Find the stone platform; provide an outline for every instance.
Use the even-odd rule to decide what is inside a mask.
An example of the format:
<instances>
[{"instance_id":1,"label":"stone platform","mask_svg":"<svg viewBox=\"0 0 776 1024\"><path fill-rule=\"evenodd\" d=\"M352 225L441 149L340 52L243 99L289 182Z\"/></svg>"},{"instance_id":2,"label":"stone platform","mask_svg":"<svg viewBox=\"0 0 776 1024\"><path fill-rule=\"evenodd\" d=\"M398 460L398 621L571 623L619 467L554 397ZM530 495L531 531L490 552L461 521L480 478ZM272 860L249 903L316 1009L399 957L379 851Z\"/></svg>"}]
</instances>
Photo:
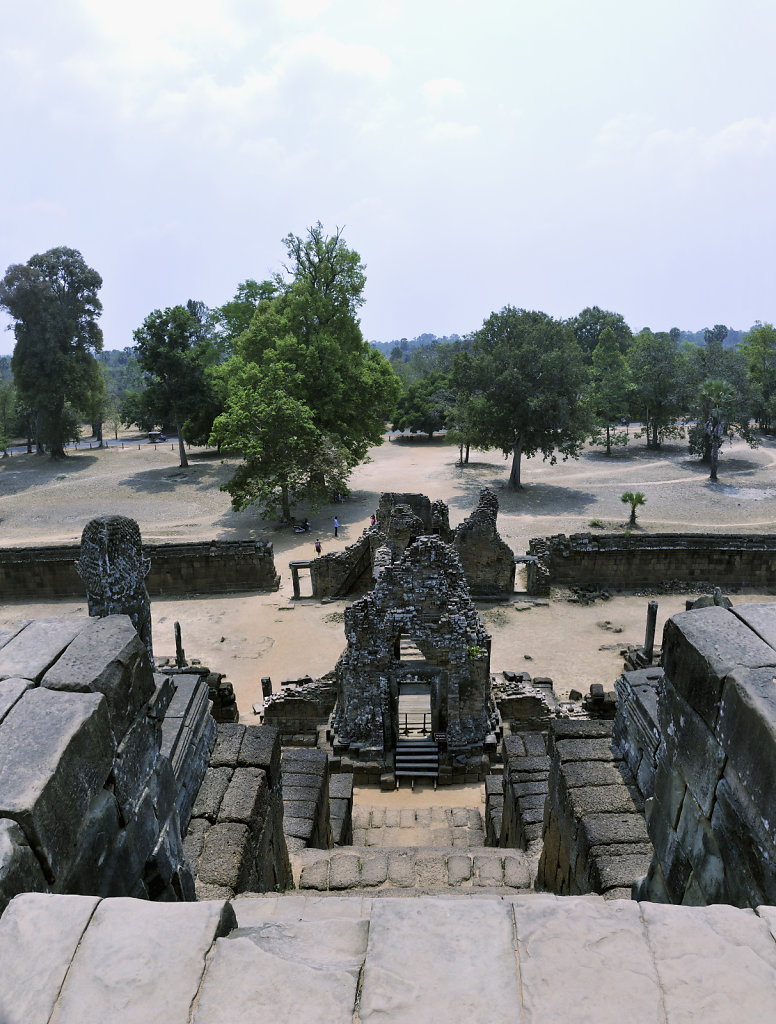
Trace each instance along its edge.
<instances>
[{"instance_id":1,"label":"stone platform","mask_svg":"<svg viewBox=\"0 0 776 1024\"><path fill-rule=\"evenodd\" d=\"M0 1020L5 1024L142 1024L238 1024L253 1021L323 1024L467 1024L515 1022L546 1024L681 1022L771 1024L776 986L776 909L742 910L726 906L695 908L535 894L507 898L474 896L369 899L351 895L314 897L297 894L191 904L156 904L139 900L27 894L17 897L0 920Z\"/></svg>"}]
</instances>

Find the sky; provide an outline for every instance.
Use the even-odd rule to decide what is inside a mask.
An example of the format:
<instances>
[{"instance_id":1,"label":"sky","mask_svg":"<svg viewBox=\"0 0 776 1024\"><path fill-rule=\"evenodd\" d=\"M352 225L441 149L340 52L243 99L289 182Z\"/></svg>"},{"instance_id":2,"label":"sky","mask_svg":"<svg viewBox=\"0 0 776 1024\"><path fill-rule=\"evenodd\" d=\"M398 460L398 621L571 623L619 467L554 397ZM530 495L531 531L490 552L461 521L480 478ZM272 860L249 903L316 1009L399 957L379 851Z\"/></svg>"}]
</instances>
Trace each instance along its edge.
<instances>
[{"instance_id":1,"label":"sky","mask_svg":"<svg viewBox=\"0 0 776 1024\"><path fill-rule=\"evenodd\" d=\"M338 228L367 265L361 325L367 339L384 341L426 333L466 334L507 304L566 318L593 304L622 314L633 330L700 329L720 322L740 330L776 318L776 60L776 4L767 0L654 0L649 5L609 0L198 0L0 0L0 270L58 245L73 247L102 275L104 348L122 349L150 311L198 298L213 307L231 299L240 281L270 277L284 262L283 238L320 220L329 233ZM13 351L13 332L0 331L0 355Z\"/></svg>"}]
</instances>

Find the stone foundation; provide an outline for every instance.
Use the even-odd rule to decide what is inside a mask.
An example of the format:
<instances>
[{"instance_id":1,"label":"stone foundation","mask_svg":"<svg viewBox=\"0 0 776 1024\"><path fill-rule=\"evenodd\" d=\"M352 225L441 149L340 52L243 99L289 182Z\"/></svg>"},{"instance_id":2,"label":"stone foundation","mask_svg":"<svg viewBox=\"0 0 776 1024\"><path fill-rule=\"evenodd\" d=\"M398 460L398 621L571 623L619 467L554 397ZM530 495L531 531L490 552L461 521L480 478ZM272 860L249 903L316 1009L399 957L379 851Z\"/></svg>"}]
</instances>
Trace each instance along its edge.
<instances>
[{"instance_id":1,"label":"stone foundation","mask_svg":"<svg viewBox=\"0 0 776 1024\"><path fill-rule=\"evenodd\" d=\"M205 778L196 798L184 843L185 852L195 877L197 899L224 899L248 891L282 891L291 884L291 872L283 830L283 802L280 765L281 755L278 731L267 727L221 724Z\"/></svg>"},{"instance_id":2,"label":"stone foundation","mask_svg":"<svg viewBox=\"0 0 776 1024\"><path fill-rule=\"evenodd\" d=\"M630 899L632 884L640 879L650 862L653 852L642 813L641 799L627 766L611 748L612 723L603 721L554 722L548 737L548 747L552 762L550 772L537 886L561 895L603 894L606 899Z\"/></svg>"},{"instance_id":3,"label":"stone foundation","mask_svg":"<svg viewBox=\"0 0 776 1024\"><path fill-rule=\"evenodd\" d=\"M647 825L656 852L640 894L652 900L699 905L725 903L747 908L776 903L776 636L776 604L748 604L729 609L717 606L691 610L670 618L664 630L664 675L660 682L658 712L661 741L657 750L654 795L647 805Z\"/></svg>"},{"instance_id":4,"label":"stone foundation","mask_svg":"<svg viewBox=\"0 0 776 1024\"><path fill-rule=\"evenodd\" d=\"M547 754L544 736L537 731L503 737L502 756L504 763L502 824L498 846L518 848L536 853L541 842L546 800L549 784L550 759Z\"/></svg>"},{"instance_id":5,"label":"stone foundation","mask_svg":"<svg viewBox=\"0 0 776 1024\"><path fill-rule=\"evenodd\" d=\"M293 853L308 847L328 849L333 845L332 831L330 818L328 757L324 751L289 748L283 751L281 762L282 766L284 813L283 826L289 851Z\"/></svg>"},{"instance_id":6,"label":"stone foundation","mask_svg":"<svg viewBox=\"0 0 776 1024\"><path fill-rule=\"evenodd\" d=\"M212 740L207 695L180 694L170 679L151 670L147 651L127 616L119 615L101 619L62 618L34 621L0 634L0 910L17 892L30 891L175 900L194 899L193 880L182 850L180 815L186 816L187 790L199 787ZM186 714L192 702L201 709L199 714Z\"/></svg>"}]
</instances>

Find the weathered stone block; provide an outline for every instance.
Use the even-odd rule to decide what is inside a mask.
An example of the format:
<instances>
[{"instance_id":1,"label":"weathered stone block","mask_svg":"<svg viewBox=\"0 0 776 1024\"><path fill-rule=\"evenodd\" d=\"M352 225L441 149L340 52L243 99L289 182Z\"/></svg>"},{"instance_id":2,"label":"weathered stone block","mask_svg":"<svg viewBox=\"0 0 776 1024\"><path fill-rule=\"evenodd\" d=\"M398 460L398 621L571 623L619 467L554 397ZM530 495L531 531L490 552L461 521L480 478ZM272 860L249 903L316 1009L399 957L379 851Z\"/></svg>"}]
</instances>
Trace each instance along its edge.
<instances>
[{"instance_id":1,"label":"weathered stone block","mask_svg":"<svg viewBox=\"0 0 776 1024\"><path fill-rule=\"evenodd\" d=\"M725 679L716 728L716 736L735 769L737 775L758 810L772 841L776 844L776 687L774 669L763 670L734 671ZM764 606L776 610L776 605Z\"/></svg>"},{"instance_id":2,"label":"weathered stone block","mask_svg":"<svg viewBox=\"0 0 776 1024\"><path fill-rule=\"evenodd\" d=\"M589 848L596 845L608 845L620 843L649 842L649 838L644 821L639 814L631 814L625 815L600 813L586 816L582 819L582 825Z\"/></svg>"},{"instance_id":3,"label":"weathered stone block","mask_svg":"<svg viewBox=\"0 0 776 1024\"><path fill-rule=\"evenodd\" d=\"M198 863L204 844L205 836L212 824L205 818L192 818L189 824L187 832L183 840L183 847L185 856L195 876L198 870Z\"/></svg>"},{"instance_id":4,"label":"weathered stone block","mask_svg":"<svg viewBox=\"0 0 776 1024\"><path fill-rule=\"evenodd\" d=\"M113 794L106 790L102 790L97 793L80 825L80 831L74 857L62 872L55 885L56 892L86 895L94 894L105 863L110 857L121 830L121 820L117 803ZM127 889L134 879L127 878L125 882Z\"/></svg>"},{"instance_id":5,"label":"weathered stone block","mask_svg":"<svg viewBox=\"0 0 776 1024\"><path fill-rule=\"evenodd\" d=\"M0 723L10 710L17 702L26 690L32 688L34 684L31 680L20 678L11 678L0 680Z\"/></svg>"},{"instance_id":6,"label":"weathered stone block","mask_svg":"<svg viewBox=\"0 0 776 1024\"><path fill-rule=\"evenodd\" d=\"M330 775L329 781L329 794L331 799L351 799L353 794L353 775L350 773L338 773Z\"/></svg>"},{"instance_id":7,"label":"weathered stone block","mask_svg":"<svg viewBox=\"0 0 776 1024\"><path fill-rule=\"evenodd\" d=\"M659 706L659 718L662 740L657 756L658 767L665 761L667 770L677 772L683 778L705 815L710 816L716 785L721 777L725 759L725 754L717 738L701 716L697 714L674 688L667 681Z\"/></svg>"},{"instance_id":8,"label":"weathered stone block","mask_svg":"<svg viewBox=\"0 0 776 1024\"><path fill-rule=\"evenodd\" d=\"M251 851L250 833L246 825L230 822L216 824L207 832L199 862L197 879L203 883L227 887L235 893L250 891L252 878L255 873Z\"/></svg>"},{"instance_id":9,"label":"weathered stone block","mask_svg":"<svg viewBox=\"0 0 776 1024\"><path fill-rule=\"evenodd\" d=\"M107 779L113 759L114 750L105 698L100 694L70 694L36 688L26 692L0 725L0 816L18 821L36 852L49 879L55 878L75 852L79 829L92 799Z\"/></svg>"},{"instance_id":10,"label":"weathered stone block","mask_svg":"<svg viewBox=\"0 0 776 1024\"><path fill-rule=\"evenodd\" d=\"M17 823L9 819L0 819L0 915L9 903L19 893L36 891L41 892L47 890L47 884L40 865L23 832Z\"/></svg>"},{"instance_id":11,"label":"weathered stone block","mask_svg":"<svg viewBox=\"0 0 776 1024\"><path fill-rule=\"evenodd\" d=\"M632 778L624 762L616 761L608 763L604 761L594 761L589 763L581 762L570 762L564 763L563 772L566 785L568 789L578 787L620 785L631 782Z\"/></svg>"},{"instance_id":12,"label":"weathered stone block","mask_svg":"<svg viewBox=\"0 0 776 1024\"><path fill-rule=\"evenodd\" d=\"M573 812L577 816L594 813L636 813L636 807L632 796L626 786L579 787L569 790L569 798Z\"/></svg>"},{"instance_id":13,"label":"weathered stone block","mask_svg":"<svg viewBox=\"0 0 776 1024\"><path fill-rule=\"evenodd\" d=\"M240 822L250 826L256 826L266 814L269 797L266 774L263 770L255 768L236 768L223 797L218 814L218 820Z\"/></svg>"},{"instance_id":14,"label":"weathered stone block","mask_svg":"<svg viewBox=\"0 0 776 1024\"><path fill-rule=\"evenodd\" d=\"M2 982L0 986L0 1020L9 1024L36 1024L50 1019L75 953L99 900L89 896L54 896L28 892L17 897L5 911L0 921L0 961L2 965Z\"/></svg>"},{"instance_id":15,"label":"weathered stone block","mask_svg":"<svg viewBox=\"0 0 776 1024\"><path fill-rule=\"evenodd\" d=\"M138 636L128 615L112 615L104 618L90 618L52 667L43 676L41 685L54 690L103 693L106 697L112 727L117 740L121 739L155 689L153 674L146 647Z\"/></svg>"},{"instance_id":16,"label":"weathered stone block","mask_svg":"<svg viewBox=\"0 0 776 1024\"><path fill-rule=\"evenodd\" d=\"M580 761L599 761L610 762L617 759L619 755L613 753L610 738L594 738L590 739L563 739L555 741L555 746L562 763Z\"/></svg>"},{"instance_id":17,"label":"weathered stone block","mask_svg":"<svg viewBox=\"0 0 776 1024\"><path fill-rule=\"evenodd\" d=\"M217 820L220 807L232 776L232 769L226 767L208 768L204 780L195 800L192 812L192 817L205 818L213 823Z\"/></svg>"},{"instance_id":18,"label":"weathered stone block","mask_svg":"<svg viewBox=\"0 0 776 1024\"><path fill-rule=\"evenodd\" d=\"M29 623L0 649L0 679L19 677L38 682L67 646L84 627L86 620L71 618L51 618L35 620Z\"/></svg>"},{"instance_id":19,"label":"weathered stone block","mask_svg":"<svg viewBox=\"0 0 776 1024\"><path fill-rule=\"evenodd\" d=\"M275 789L279 783L281 768L281 756L280 733L276 728L269 726L247 726L240 749L238 760L239 766L259 768L266 772L269 785L271 789Z\"/></svg>"},{"instance_id":20,"label":"weathered stone block","mask_svg":"<svg viewBox=\"0 0 776 1024\"><path fill-rule=\"evenodd\" d=\"M237 763L239 752L246 730L246 726L238 723L218 723L216 739L210 759L210 767L235 767Z\"/></svg>"},{"instance_id":21,"label":"weathered stone block","mask_svg":"<svg viewBox=\"0 0 776 1024\"><path fill-rule=\"evenodd\" d=\"M736 667L757 668L776 665L776 652L762 640L739 618L730 611L718 606L678 613L666 622L663 640L664 664L665 674L677 690L712 729L715 725L723 678Z\"/></svg>"},{"instance_id":22,"label":"weathered stone block","mask_svg":"<svg viewBox=\"0 0 776 1024\"><path fill-rule=\"evenodd\" d=\"M776 847L771 841L762 819L732 770L728 767L718 787L711 821L714 837L726 865L732 865L726 872L729 901L738 906L776 905L776 872L772 869L776 861Z\"/></svg>"},{"instance_id":23,"label":"weathered stone block","mask_svg":"<svg viewBox=\"0 0 776 1024\"><path fill-rule=\"evenodd\" d=\"M153 770L159 752L161 740L161 723L140 716L126 733L118 748L113 767L114 792L125 821L130 817L148 781L149 776Z\"/></svg>"},{"instance_id":24,"label":"weathered stone block","mask_svg":"<svg viewBox=\"0 0 776 1024\"><path fill-rule=\"evenodd\" d=\"M726 902L725 866L711 827L711 824L689 792L685 795L677 830L677 837L693 869L693 882L703 896L702 905ZM686 891L684 903L689 902ZM699 904L698 899L693 899L693 903Z\"/></svg>"}]
</instances>

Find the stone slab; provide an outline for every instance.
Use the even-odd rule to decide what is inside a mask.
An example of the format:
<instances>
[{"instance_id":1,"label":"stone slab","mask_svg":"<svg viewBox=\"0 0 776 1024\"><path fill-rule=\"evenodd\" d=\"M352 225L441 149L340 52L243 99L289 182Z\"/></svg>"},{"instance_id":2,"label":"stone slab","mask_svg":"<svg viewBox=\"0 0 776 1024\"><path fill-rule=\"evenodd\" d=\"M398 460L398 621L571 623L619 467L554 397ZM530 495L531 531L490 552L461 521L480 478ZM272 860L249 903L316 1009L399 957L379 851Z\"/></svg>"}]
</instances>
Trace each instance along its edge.
<instances>
[{"instance_id":1,"label":"stone slab","mask_svg":"<svg viewBox=\"0 0 776 1024\"><path fill-rule=\"evenodd\" d=\"M769 1022L774 1020L773 996L776 991L776 945L766 923L750 911L724 906L697 908L641 903L640 907L647 929L665 1002L667 1020L702 1021L706 1024L729 1024L733 1021Z\"/></svg>"},{"instance_id":2,"label":"stone slab","mask_svg":"<svg viewBox=\"0 0 776 1024\"><path fill-rule=\"evenodd\" d=\"M641 923L638 903L605 904L596 900L533 894L515 899L514 907L524 1013L523 1020L528 1023L573 1021L577 1024L620 1024L624 1021L637 1021L641 1024L664 1024L659 985L648 942Z\"/></svg>"},{"instance_id":3,"label":"stone slab","mask_svg":"<svg viewBox=\"0 0 776 1024\"><path fill-rule=\"evenodd\" d=\"M247 726L237 723L219 723L215 743L210 760L211 767L235 767L245 732Z\"/></svg>"},{"instance_id":4,"label":"stone slab","mask_svg":"<svg viewBox=\"0 0 776 1024\"><path fill-rule=\"evenodd\" d=\"M406 1024L409 1020L416 1024L468 1024L481 1019L493 1024L514 1022L521 1002L513 943L513 924L510 906L504 902L422 897L409 901L398 898L380 899L372 904L367 954L360 1005L361 1024Z\"/></svg>"},{"instance_id":5,"label":"stone slab","mask_svg":"<svg viewBox=\"0 0 776 1024\"><path fill-rule=\"evenodd\" d=\"M28 892L44 892L47 888L47 883L40 864L20 827L16 822L6 818L0 818L0 915L9 903L17 894Z\"/></svg>"},{"instance_id":6,"label":"stone slab","mask_svg":"<svg viewBox=\"0 0 776 1024\"><path fill-rule=\"evenodd\" d=\"M725 680L715 732L723 749L734 766L738 777L768 826L771 839L776 842L776 740L776 684L773 670L734 671ZM764 756L767 750L771 756Z\"/></svg>"},{"instance_id":7,"label":"stone slab","mask_svg":"<svg viewBox=\"0 0 776 1024\"><path fill-rule=\"evenodd\" d=\"M46 672L41 681L42 686L57 690L103 693L107 700L111 721L117 740L121 739L142 707L154 693L155 685L146 647L138 635L129 617L125 615L112 615L102 618L89 618L52 667Z\"/></svg>"},{"instance_id":8,"label":"stone slab","mask_svg":"<svg viewBox=\"0 0 776 1024\"><path fill-rule=\"evenodd\" d=\"M0 1019L4 1024L41 1024L49 1020L67 972L80 941L99 902L98 898L90 896L55 896L39 893L25 893L15 898L0 919Z\"/></svg>"},{"instance_id":9,"label":"stone slab","mask_svg":"<svg viewBox=\"0 0 776 1024\"><path fill-rule=\"evenodd\" d=\"M0 724L11 709L21 697L24 692L34 686L33 681L17 677L0 680Z\"/></svg>"},{"instance_id":10,"label":"stone slab","mask_svg":"<svg viewBox=\"0 0 776 1024\"><path fill-rule=\"evenodd\" d=\"M663 641L664 672L677 690L710 727L714 727L723 678L736 667L757 668L776 665L776 651L766 643L743 621L731 611L719 606L714 606L680 613L670 618L665 625Z\"/></svg>"},{"instance_id":11,"label":"stone slab","mask_svg":"<svg viewBox=\"0 0 776 1024\"><path fill-rule=\"evenodd\" d=\"M247 826L237 823L227 822L217 824L208 830L205 836L198 867L198 880L206 884L228 887L235 893L249 891L253 880L254 867L251 854L250 834Z\"/></svg>"},{"instance_id":12,"label":"stone slab","mask_svg":"<svg viewBox=\"0 0 776 1024\"><path fill-rule=\"evenodd\" d=\"M39 682L44 674L83 628L88 620L77 618L49 618L32 621L4 646L0 650L0 679L19 677Z\"/></svg>"},{"instance_id":13,"label":"stone slab","mask_svg":"<svg viewBox=\"0 0 776 1024\"><path fill-rule=\"evenodd\" d=\"M232 776L232 769L225 766L208 768L192 808L192 817L208 819L212 824L217 820L220 807Z\"/></svg>"},{"instance_id":14,"label":"stone slab","mask_svg":"<svg viewBox=\"0 0 776 1024\"><path fill-rule=\"evenodd\" d=\"M200 985L207 956L217 938L228 934L237 924L231 905L217 901L173 904L118 898L103 901L96 910L74 958L61 995L56 1019L59 1024L105 1024L109 1021L119 1021L123 1024L189 1024L191 1007Z\"/></svg>"},{"instance_id":15,"label":"stone slab","mask_svg":"<svg viewBox=\"0 0 776 1024\"><path fill-rule=\"evenodd\" d=\"M368 921L336 918L329 920L279 922L269 921L237 932L217 942L203 982L193 1024L238 1024L257 1021L271 1021L275 1024L298 1024L302 1021L320 1021L329 1024L352 1024L359 975L367 947Z\"/></svg>"},{"instance_id":16,"label":"stone slab","mask_svg":"<svg viewBox=\"0 0 776 1024\"><path fill-rule=\"evenodd\" d=\"M219 821L234 821L250 825L258 823L266 812L269 798L266 773L260 768L238 767L234 771L220 806L218 817Z\"/></svg>"},{"instance_id":17,"label":"stone slab","mask_svg":"<svg viewBox=\"0 0 776 1024\"><path fill-rule=\"evenodd\" d=\"M38 687L27 691L0 725L0 816L16 820L37 852L50 879L54 879L73 853L81 823L94 796L107 780L113 760L114 750L105 698L101 694L56 692Z\"/></svg>"}]
</instances>

